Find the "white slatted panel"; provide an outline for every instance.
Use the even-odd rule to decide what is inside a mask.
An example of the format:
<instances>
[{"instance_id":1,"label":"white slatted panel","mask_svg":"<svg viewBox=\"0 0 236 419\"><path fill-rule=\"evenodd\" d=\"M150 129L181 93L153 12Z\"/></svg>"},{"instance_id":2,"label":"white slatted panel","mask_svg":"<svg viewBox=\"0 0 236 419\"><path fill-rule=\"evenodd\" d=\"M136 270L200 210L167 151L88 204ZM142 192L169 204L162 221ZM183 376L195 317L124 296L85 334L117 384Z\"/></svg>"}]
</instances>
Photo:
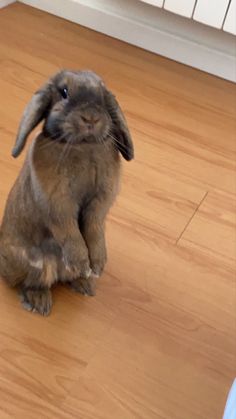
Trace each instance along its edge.
<instances>
[{"instance_id":1,"label":"white slatted panel","mask_svg":"<svg viewBox=\"0 0 236 419\"><path fill-rule=\"evenodd\" d=\"M191 17L193 12L195 3L197 1L193 0L166 0L164 6L165 9L167 10L186 17ZM212 1L214 0L210 0Z\"/></svg>"},{"instance_id":2,"label":"white slatted panel","mask_svg":"<svg viewBox=\"0 0 236 419\"><path fill-rule=\"evenodd\" d=\"M198 0L196 6L193 18L195 20L206 24L217 28L221 28L223 24L228 5L230 0Z\"/></svg>"},{"instance_id":3,"label":"white slatted panel","mask_svg":"<svg viewBox=\"0 0 236 419\"><path fill-rule=\"evenodd\" d=\"M236 35L236 0L231 0L231 2L226 18L223 29L228 32L232 33L232 34Z\"/></svg>"},{"instance_id":4,"label":"white slatted panel","mask_svg":"<svg viewBox=\"0 0 236 419\"><path fill-rule=\"evenodd\" d=\"M164 0L141 0L141 1L155 6L162 7L164 2Z\"/></svg>"}]
</instances>

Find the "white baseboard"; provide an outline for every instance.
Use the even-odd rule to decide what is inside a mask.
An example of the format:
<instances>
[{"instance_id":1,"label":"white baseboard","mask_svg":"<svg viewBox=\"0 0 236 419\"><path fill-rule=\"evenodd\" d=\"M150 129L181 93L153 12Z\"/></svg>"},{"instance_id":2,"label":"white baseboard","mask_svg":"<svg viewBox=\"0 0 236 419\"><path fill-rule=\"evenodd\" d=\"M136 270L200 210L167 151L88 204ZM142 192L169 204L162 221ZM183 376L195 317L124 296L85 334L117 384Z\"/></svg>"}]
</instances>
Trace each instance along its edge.
<instances>
[{"instance_id":1,"label":"white baseboard","mask_svg":"<svg viewBox=\"0 0 236 419\"><path fill-rule=\"evenodd\" d=\"M236 63L235 40L234 36L219 30L211 28L201 24L136 0L83 0L22 0L23 3L27 4L106 34L166 57L229 80L236 82Z\"/></svg>"},{"instance_id":2,"label":"white baseboard","mask_svg":"<svg viewBox=\"0 0 236 419\"><path fill-rule=\"evenodd\" d=\"M14 0L0 0L0 9L16 1Z\"/></svg>"}]
</instances>

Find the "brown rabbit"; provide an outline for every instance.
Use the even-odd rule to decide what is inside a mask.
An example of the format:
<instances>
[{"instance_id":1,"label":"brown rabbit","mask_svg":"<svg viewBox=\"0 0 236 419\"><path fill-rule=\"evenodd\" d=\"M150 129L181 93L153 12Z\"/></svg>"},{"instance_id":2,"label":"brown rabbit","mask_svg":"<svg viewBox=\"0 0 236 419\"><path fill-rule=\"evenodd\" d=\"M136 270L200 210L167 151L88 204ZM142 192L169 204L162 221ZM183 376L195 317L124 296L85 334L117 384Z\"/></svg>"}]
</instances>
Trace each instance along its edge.
<instances>
[{"instance_id":1,"label":"brown rabbit","mask_svg":"<svg viewBox=\"0 0 236 419\"><path fill-rule=\"evenodd\" d=\"M93 295L92 279L102 273L106 260L106 250L104 234L104 224L106 215L118 191L120 168L119 151L126 160L133 159L133 145L124 116L115 98L96 74L88 71L61 71L49 80L40 90L35 93L24 112L12 156L17 157L24 148L27 137L36 125L44 119L43 130L32 143L19 176L9 195L0 231L0 275L12 286L20 285L24 307L48 316L52 305L51 286L58 281L69 282L74 289L84 294Z\"/></svg>"}]
</instances>

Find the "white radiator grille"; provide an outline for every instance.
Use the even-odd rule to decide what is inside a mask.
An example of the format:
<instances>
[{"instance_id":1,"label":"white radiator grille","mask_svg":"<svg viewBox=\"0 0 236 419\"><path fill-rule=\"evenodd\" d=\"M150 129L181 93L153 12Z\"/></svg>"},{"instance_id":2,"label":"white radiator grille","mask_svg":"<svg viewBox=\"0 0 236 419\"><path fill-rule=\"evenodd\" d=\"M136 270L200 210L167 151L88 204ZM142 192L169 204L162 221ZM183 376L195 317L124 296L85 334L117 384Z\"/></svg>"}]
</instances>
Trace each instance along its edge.
<instances>
[{"instance_id":1,"label":"white radiator grille","mask_svg":"<svg viewBox=\"0 0 236 419\"><path fill-rule=\"evenodd\" d=\"M146 3L156 6L180 15L194 20L216 28L221 29L225 31L236 35L236 0L140 0Z\"/></svg>"},{"instance_id":2,"label":"white radiator grille","mask_svg":"<svg viewBox=\"0 0 236 419\"><path fill-rule=\"evenodd\" d=\"M194 8L195 4L195 0L166 0L164 6L165 9L183 16L191 18Z\"/></svg>"}]
</instances>

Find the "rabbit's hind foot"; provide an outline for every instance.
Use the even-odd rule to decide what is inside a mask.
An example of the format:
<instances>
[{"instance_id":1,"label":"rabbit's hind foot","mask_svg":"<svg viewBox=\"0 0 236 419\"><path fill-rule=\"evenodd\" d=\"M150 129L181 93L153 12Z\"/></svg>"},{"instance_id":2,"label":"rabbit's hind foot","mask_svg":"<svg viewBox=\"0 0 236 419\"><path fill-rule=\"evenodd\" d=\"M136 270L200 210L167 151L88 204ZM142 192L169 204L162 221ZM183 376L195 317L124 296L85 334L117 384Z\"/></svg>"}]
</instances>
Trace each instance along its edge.
<instances>
[{"instance_id":1,"label":"rabbit's hind foot","mask_svg":"<svg viewBox=\"0 0 236 419\"><path fill-rule=\"evenodd\" d=\"M51 290L48 288L44 288L22 287L21 292L21 299L22 305L26 310L38 313L44 316L48 316L50 314L52 306L52 297Z\"/></svg>"}]
</instances>

